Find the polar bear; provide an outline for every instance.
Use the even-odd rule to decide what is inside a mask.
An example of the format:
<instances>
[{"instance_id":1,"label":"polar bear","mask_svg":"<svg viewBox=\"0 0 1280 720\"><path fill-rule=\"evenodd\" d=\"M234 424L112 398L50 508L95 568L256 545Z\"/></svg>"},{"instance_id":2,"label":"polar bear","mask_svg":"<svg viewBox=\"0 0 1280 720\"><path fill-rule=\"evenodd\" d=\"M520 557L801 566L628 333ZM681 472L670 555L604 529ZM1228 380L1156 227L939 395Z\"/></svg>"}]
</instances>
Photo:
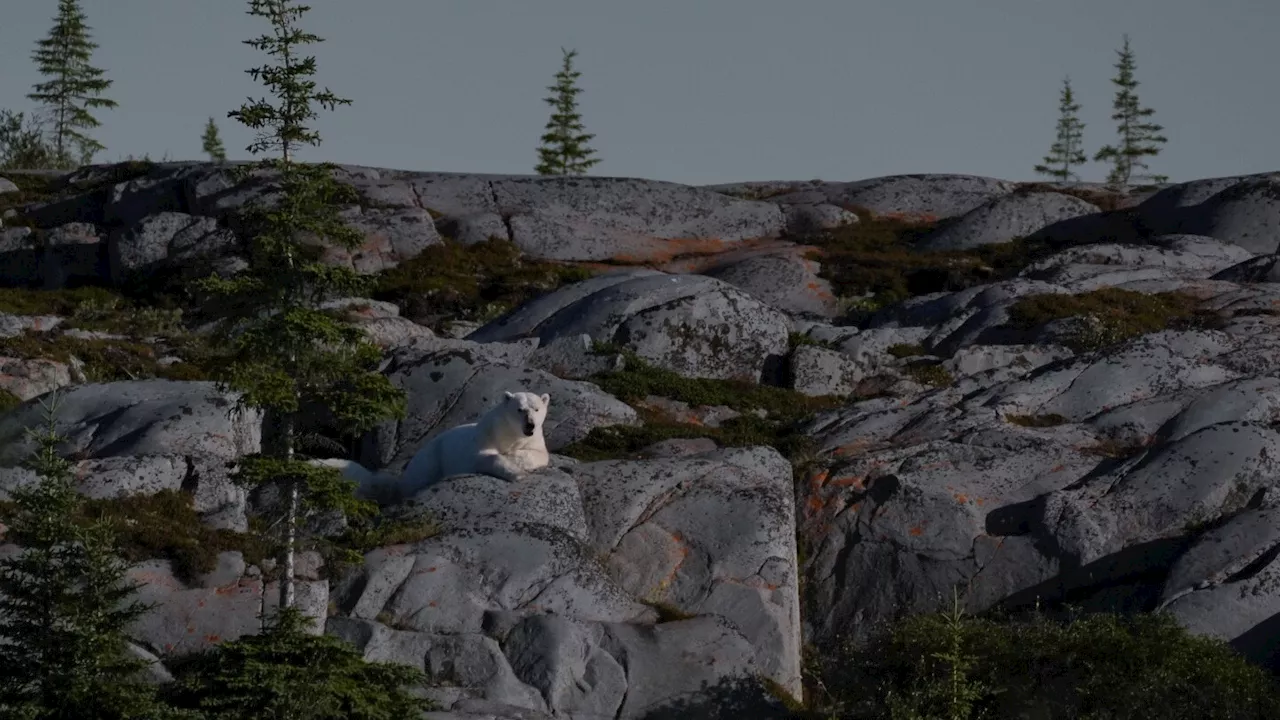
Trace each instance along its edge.
<instances>
[{"instance_id":1,"label":"polar bear","mask_svg":"<svg viewBox=\"0 0 1280 720\"><path fill-rule=\"evenodd\" d=\"M434 437L414 455L398 478L388 473L370 471L357 463L339 459L315 460L315 464L337 468L348 478L358 483L357 494L384 504L409 497L444 478L465 474L485 474L509 481L517 481L527 473L549 466L550 456L542 431L550 401L549 395L526 392L506 392L503 399L476 422L454 427Z\"/></svg>"}]
</instances>

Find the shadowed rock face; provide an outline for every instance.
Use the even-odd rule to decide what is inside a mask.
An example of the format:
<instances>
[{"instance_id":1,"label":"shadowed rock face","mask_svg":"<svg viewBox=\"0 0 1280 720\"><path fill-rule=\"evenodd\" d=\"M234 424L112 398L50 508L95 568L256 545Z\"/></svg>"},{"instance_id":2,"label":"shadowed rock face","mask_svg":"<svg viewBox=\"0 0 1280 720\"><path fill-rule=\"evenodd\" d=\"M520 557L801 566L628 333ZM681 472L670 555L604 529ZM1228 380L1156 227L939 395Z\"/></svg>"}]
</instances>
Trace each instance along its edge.
<instances>
[{"instance_id":1,"label":"shadowed rock face","mask_svg":"<svg viewBox=\"0 0 1280 720\"><path fill-rule=\"evenodd\" d=\"M335 300L386 353L384 372L408 394L409 416L368 433L353 453L366 467L396 471L435 434L482 416L508 389L551 394L545 435L553 453L608 432L638 432L661 406L703 426L617 459L580 463L566 457L514 484L477 474L446 479L390 512L437 519L438 535L369 552L364 565L328 579L307 556L299 590L304 609L373 658L424 667L447 717L711 717L708 704L769 718L777 703L731 689L743 677L761 676L798 691L801 646L867 636L902 613L940 610L959 586L968 610L1065 602L1101 610L1168 610L1193 631L1228 640L1253 660L1275 663L1280 634L1280 309L1274 176L1208 179L1159 189L1120 189L1098 209L1094 186L1032 187L966 175L913 175L848 182L747 183L701 188L613 177L562 179L407 172L348 166L338 171L364 198L345 214L369 239L356 253L329 253L328 260L374 274L443 240L512 239L529 258L612 262L607 272L545 293L469 333L435 334L384 301ZM85 495L105 499L170 490L192 493L197 517L210 526L244 531L252 500L229 479L234 461L261 448L261 419L210 383L156 380L86 383L79 359L23 355L35 341L88 337L65 312L0 312L0 386L23 404L0 415L0 495L35 478L18 464L30 448L23 431L42 419L37 397L61 387L60 423ZM269 177L234 186L223 167L171 163L123 177L118 168L87 168L57 182L82 189L22 210L23 225L0 227L0 275L8 286L124 281L138 273L235 273L242 265L234 215L250 199L270 196ZM922 295L833 325L852 299L834 297L821 268L793 238L858 222L851 212L946 219L917 249L967 249L1026 236L1050 238L1049 248L978 287ZM693 383L730 378L777 383L804 396L846 396L837 408L809 418L797 430L815 446L797 467L768 446L717 447L712 418L743 416L743 408L697 407L659 387L642 413L590 381L598 373L623 369L619 348L597 353L599 343L616 345ZM168 660L256 630L261 599L277 591L239 552L223 552L211 571L188 579L167 559L147 559L132 571L155 610L135 630L136 651Z\"/></svg>"}]
</instances>

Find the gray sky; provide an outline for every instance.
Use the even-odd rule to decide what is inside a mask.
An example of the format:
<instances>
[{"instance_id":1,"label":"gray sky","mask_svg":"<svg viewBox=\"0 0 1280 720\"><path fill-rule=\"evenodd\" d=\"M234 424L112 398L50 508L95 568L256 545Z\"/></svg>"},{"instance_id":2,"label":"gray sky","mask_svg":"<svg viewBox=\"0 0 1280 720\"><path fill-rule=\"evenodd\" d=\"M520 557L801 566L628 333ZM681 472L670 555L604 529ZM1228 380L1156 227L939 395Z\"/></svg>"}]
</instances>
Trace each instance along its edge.
<instances>
[{"instance_id":1,"label":"gray sky","mask_svg":"<svg viewBox=\"0 0 1280 720\"><path fill-rule=\"evenodd\" d=\"M305 159L420 170L530 174L549 108L541 101L560 63L560 46L579 49L583 116L603 160L592 174L654 178L694 184L775 179L851 180L897 173L954 172L1027 180L1052 141L1061 77L1070 73L1082 108L1088 152L1113 139L1111 66L1123 32L1129 32L1138 63L1139 95L1171 140L1151 169L1177 180L1280 169L1280 55L1280 1L1271 0L349 0L314 0L304 26L327 40L312 47L319 60L318 81L355 104L320 116L324 145L301 156ZM267 29L239 0L82 0L96 43L95 64L107 70L119 109L101 112L99 163L147 153L177 160L201 158L199 136L209 115L216 117L232 159L244 158L250 134L224 115L260 90L244 72L265 57L240 42ZM0 107L29 110L25 95L38 77L28 55L55 15L57 0L7 0L0 28ZM1092 162L1081 172L1086 180L1102 180L1106 170Z\"/></svg>"}]
</instances>

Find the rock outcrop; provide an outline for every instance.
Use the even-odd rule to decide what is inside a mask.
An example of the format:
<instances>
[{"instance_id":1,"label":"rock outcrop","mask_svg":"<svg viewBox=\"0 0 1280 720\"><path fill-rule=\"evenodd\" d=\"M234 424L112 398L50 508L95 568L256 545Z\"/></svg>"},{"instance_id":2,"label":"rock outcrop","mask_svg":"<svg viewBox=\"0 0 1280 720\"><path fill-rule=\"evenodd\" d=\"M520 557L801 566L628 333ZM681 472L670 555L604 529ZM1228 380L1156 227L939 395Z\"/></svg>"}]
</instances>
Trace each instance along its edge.
<instances>
[{"instance_id":1,"label":"rock outcrop","mask_svg":"<svg viewBox=\"0 0 1280 720\"><path fill-rule=\"evenodd\" d=\"M1255 660L1280 666L1273 649L1280 638L1280 199L1274 174L1210 179L1159 188L1027 185L962 175L909 175L850 182L764 182L698 188L622 178L556 179L394 171L344 165L337 173L362 199L344 212L368 242L328 261L377 274L439 244L510 240L526 257L592 269L592 278L557 286L499 316L479 314L452 329L417 325L387 296L332 301L386 351L383 371L408 394L408 417L370 431L349 454L371 468L396 471L434 434L477 418L508 389L551 394L546 430L553 465L514 484L479 475L448 478L387 513L437 522L437 532L367 552L363 566L327 572L316 555L300 562L302 606L369 657L425 668L445 718L643 718L744 678L766 678L777 692L799 692L802 648L868 636L903 614L941 609L958 587L968 611L1070 603L1092 610L1169 611L1192 631L1224 639ZM261 448L262 421L209 381L179 379L182 349L159 333L95 327L104 308L44 306L16 293L0 311L0 386L10 408L0 416L0 495L34 477L18 465L30 447L23 431L41 421L40 397L61 388L58 420L86 496L103 499L181 491L207 527L243 533L257 499L229 480L236 461ZM271 197L269 176L234 185L225 165L170 164L87 168L53 180L45 200L8 207L0 237L3 285L54 290L87 283L127 290L143 275L181 279L243 267L237 215L249 199ZM195 576L165 557L142 559L133 572L156 609L135 628L136 649L165 661L256 630L262 600L275 592L268 561L228 549ZM115 381L100 380L115 351L133 362ZM928 255L954 263L930 276L913 263ZM895 221L914 228L909 239L884 239ZM769 424L819 406L794 427Z\"/></svg>"}]
</instances>

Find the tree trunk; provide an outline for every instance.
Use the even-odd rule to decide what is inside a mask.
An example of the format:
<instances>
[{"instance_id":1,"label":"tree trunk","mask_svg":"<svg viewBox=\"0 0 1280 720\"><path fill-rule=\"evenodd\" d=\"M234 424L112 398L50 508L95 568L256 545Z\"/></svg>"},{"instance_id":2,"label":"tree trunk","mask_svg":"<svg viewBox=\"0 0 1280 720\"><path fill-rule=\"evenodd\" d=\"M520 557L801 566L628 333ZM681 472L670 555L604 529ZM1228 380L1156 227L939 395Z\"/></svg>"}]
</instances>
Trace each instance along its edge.
<instances>
[{"instance_id":1,"label":"tree trunk","mask_svg":"<svg viewBox=\"0 0 1280 720\"><path fill-rule=\"evenodd\" d=\"M295 587L294 580L297 528L300 500L300 489L297 481L290 483L288 505L286 520L286 540L280 580L280 605L281 609L292 607L295 601Z\"/></svg>"},{"instance_id":2,"label":"tree trunk","mask_svg":"<svg viewBox=\"0 0 1280 720\"><path fill-rule=\"evenodd\" d=\"M288 486L288 494L285 521L285 542L281 561L279 605L281 609L292 607L295 600L294 578L298 517L300 509L300 489L298 481L291 481ZM283 420L281 429L282 433L283 455L286 460L292 460L294 455L294 417L290 415Z\"/></svg>"}]
</instances>

